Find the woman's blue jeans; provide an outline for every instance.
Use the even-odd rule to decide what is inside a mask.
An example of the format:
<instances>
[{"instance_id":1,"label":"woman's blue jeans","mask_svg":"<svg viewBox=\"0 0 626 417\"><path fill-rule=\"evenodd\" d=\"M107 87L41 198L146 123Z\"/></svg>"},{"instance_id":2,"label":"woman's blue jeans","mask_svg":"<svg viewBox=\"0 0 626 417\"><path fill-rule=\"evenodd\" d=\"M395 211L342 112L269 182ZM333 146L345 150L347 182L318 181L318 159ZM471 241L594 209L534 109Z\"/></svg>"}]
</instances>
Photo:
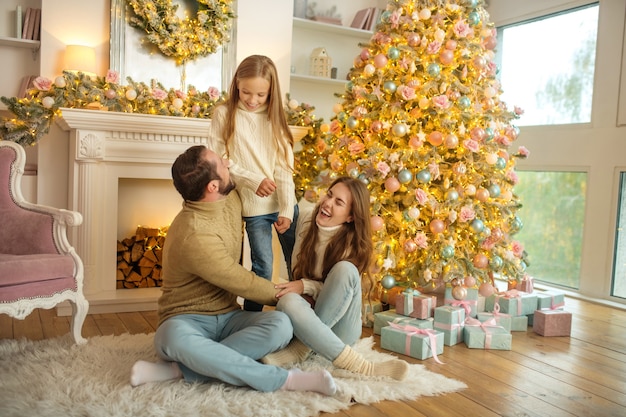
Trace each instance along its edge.
<instances>
[{"instance_id":1,"label":"woman's blue jeans","mask_svg":"<svg viewBox=\"0 0 626 417\"><path fill-rule=\"evenodd\" d=\"M272 235L273 225L278 219L278 213L249 217L244 217L246 231L248 235L251 253L251 270L257 275L268 280L272 280L273 270L273 262ZM291 264L292 254L295 242L296 227L299 211L297 204L294 209L294 217L290 227L286 232L277 235L282 249L288 273L288 277L291 281ZM248 311L261 311L264 306L249 300L244 300L244 309Z\"/></svg>"},{"instance_id":2,"label":"woman's blue jeans","mask_svg":"<svg viewBox=\"0 0 626 417\"><path fill-rule=\"evenodd\" d=\"M177 362L187 382L197 382L223 381L235 386L249 386L258 391L269 392L278 390L286 381L289 371L275 366L261 364L258 360L269 353L286 346L292 338L292 327L289 319L285 314L275 311L259 312L248 312L241 310L236 310L229 313L218 315L182 314L169 318L158 327L155 334L154 343L157 354L163 360Z\"/></svg>"},{"instance_id":3,"label":"woman's blue jeans","mask_svg":"<svg viewBox=\"0 0 626 417\"><path fill-rule=\"evenodd\" d=\"M291 320L294 335L315 352L333 362L347 345L354 345L361 335L362 330L361 313L362 300L361 283L361 278L357 269L352 263L345 261L340 261L332 268L327 276L323 287L316 301L314 309L300 294L288 293L279 299L276 310L286 313Z\"/></svg>"}]
</instances>

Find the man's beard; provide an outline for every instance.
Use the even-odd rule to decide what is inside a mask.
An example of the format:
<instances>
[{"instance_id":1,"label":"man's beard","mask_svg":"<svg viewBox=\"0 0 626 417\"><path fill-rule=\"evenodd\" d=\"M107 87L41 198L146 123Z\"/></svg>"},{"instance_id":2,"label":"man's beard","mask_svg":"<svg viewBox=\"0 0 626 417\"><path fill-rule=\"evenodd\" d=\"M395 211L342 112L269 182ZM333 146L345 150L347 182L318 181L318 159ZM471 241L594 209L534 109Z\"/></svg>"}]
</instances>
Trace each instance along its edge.
<instances>
[{"instance_id":1,"label":"man's beard","mask_svg":"<svg viewBox=\"0 0 626 417\"><path fill-rule=\"evenodd\" d=\"M233 190L236 188L236 183L231 179L230 178L228 183L227 183L220 179L219 184L220 184L218 192L222 195L226 196L227 195Z\"/></svg>"}]
</instances>

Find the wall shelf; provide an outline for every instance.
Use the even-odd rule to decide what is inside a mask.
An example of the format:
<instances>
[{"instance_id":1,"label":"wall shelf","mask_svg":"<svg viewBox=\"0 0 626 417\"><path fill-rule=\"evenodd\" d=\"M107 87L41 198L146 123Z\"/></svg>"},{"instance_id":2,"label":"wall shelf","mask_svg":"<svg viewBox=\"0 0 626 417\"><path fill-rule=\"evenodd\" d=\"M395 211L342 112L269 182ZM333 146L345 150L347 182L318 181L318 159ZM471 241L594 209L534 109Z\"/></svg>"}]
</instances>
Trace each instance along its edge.
<instances>
[{"instance_id":1,"label":"wall shelf","mask_svg":"<svg viewBox=\"0 0 626 417\"><path fill-rule=\"evenodd\" d=\"M357 29L351 27L320 22L307 19L297 18L293 17L293 26L297 28L336 34L344 36L352 36L364 39L365 40L369 40L373 33L372 31Z\"/></svg>"},{"instance_id":2,"label":"wall shelf","mask_svg":"<svg viewBox=\"0 0 626 417\"><path fill-rule=\"evenodd\" d=\"M295 74L291 74L291 81L298 81L331 86L344 87L347 82L347 80L334 79L328 78L317 77L308 75Z\"/></svg>"}]
</instances>

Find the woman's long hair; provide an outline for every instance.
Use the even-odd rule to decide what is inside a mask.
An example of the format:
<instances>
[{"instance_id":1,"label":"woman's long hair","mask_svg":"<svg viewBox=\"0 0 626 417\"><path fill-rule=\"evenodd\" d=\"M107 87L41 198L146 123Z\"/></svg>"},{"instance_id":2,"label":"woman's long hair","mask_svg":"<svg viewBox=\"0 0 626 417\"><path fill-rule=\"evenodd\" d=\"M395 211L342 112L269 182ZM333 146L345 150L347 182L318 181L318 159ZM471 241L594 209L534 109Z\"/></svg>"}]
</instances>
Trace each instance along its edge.
<instances>
[{"instance_id":1,"label":"woman's long hair","mask_svg":"<svg viewBox=\"0 0 626 417\"><path fill-rule=\"evenodd\" d=\"M328 189L332 188L335 184L342 183L347 186L352 196L352 203L350 209L353 221L348 223L344 223L328 244L324 255L322 281L327 276L331 268L338 262L344 260L353 263L357 268L360 274L367 275L371 285L372 277L368 274L373 254L373 247L369 205L370 205L369 192L366 186L361 181L348 177L340 177L335 180ZM311 218L311 224L305 236L301 237L303 241L293 269L293 279L312 278L317 262L315 249L318 243L318 226L314 220L321 208L321 203L318 203Z\"/></svg>"},{"instance_id":2,"label":"woman's long hair","mask_svg":"<svg viewBox=\"0 0 626 417\"><path fill-rule=\"evenodd\" d=\"M284 149L284 154L287 165L293 168L288 157L287 147L293 148L294 142L293 137L289 128L282 102L282 97L279 83L277 70L274 63L269 57L261 55L251 55L246 58L240 63L230 84L228 100L223 104L228 108L226 121L223 134L227 156L229 156L229 145L235 133L235 115L240 98L238 86L238 80L252 78L261 77L268 81L270 85L269 93L267 102L268 108L268 118L271 125L273 134L279 149Z\"/></svg>"}]
</instances>

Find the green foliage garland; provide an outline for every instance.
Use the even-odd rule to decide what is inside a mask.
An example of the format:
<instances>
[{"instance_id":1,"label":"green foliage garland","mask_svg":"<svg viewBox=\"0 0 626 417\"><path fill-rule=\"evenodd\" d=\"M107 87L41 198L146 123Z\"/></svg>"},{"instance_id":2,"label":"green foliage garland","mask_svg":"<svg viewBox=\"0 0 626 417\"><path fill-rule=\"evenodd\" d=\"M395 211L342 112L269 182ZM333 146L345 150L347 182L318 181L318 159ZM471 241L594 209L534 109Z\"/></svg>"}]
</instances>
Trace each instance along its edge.
<instances>
[{"instance_id":1,"label":"green foliage garland","mask_svg":"<svg viewBox=\"0 0 626 417\"><path fill-rule=\"evenodd\" d=\"M148 42L156 46L164 56L174 58L179 65L212 54L224 43L230 40L229 34L232 20L235 16L232 6L233 0L197 0L198 11L195 19L187 18L181 19L175 15L178 5L173 5L171 0L127 0L131 14L128 21L131 26L142 30L147 34L145 38Z\"/></svg>"}]
</instances>

